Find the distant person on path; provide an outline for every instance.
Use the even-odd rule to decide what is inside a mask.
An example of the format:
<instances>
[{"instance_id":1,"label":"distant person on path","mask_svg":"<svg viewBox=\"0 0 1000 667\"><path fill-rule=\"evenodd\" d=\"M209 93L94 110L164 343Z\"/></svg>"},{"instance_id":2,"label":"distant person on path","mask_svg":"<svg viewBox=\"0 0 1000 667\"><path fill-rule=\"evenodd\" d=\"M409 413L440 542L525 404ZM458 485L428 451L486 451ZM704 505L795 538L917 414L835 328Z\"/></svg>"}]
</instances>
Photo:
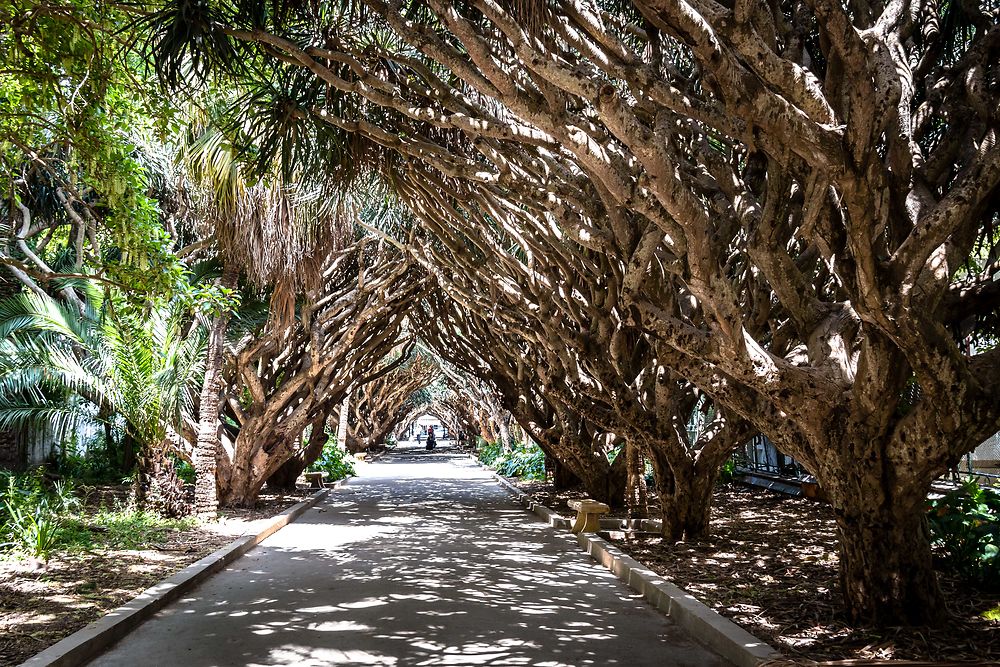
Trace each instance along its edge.
<instances>
[{"instance_id":1,"label":"distant person on path","mask_svg":"<svg viewBox=\"0 0 1000 667\"><path fill-rule=\"evenodd\" d=\"M426 449L431 450L435 448L436 442L433 426L427 426L427 440Z\"/></svg>"}]
</instances>

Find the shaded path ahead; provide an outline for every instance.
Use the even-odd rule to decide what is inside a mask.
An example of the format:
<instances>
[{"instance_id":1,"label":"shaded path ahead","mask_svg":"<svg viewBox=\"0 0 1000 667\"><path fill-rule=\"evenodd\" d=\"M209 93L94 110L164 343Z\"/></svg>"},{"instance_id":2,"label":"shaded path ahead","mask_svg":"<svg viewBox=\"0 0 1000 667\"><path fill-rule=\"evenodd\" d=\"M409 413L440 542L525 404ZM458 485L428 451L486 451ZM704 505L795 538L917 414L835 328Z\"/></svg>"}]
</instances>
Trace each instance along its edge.
<instances>
[{"instance_id":1,"label":"shaded path ahead","mask_svg":"<svg viewBox=\"0 0 1000 667\"><path fill-rule=\"evenodd\" d=\"M713 667L727 663L697 644L582 552L570 535L554 532L515 504L487 473L467 459L443 448L431 453L406 448L379 463L360 466L360 475L239 560L145 623L92 664L138 666L281 665L596 665L683 665Z\"/></svg>"}]
</instances>

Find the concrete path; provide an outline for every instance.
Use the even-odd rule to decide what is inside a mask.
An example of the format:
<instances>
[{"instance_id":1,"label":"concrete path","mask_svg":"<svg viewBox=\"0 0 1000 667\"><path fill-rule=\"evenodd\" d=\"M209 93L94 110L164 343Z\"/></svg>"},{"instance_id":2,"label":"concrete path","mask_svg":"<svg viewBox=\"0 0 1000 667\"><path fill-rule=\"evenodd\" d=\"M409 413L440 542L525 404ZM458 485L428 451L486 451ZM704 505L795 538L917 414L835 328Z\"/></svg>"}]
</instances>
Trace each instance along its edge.
<instances>
[{"instance_id":1,"label":"concrete path","mask_svg":"<svg viewBox=\"0 0 1000 667\"><path fill-rule=\"evenodd\" d=\"M360 468L360 475L239 560L148 621L91 664L104 666L329 665L510 665L559 666L594 665L723 666L725 661L702 647L579 550L574 538L548 528L515 504L487 473L466 458L441 447L431 454L414 447Z\"/></svg>"}]
</instances>

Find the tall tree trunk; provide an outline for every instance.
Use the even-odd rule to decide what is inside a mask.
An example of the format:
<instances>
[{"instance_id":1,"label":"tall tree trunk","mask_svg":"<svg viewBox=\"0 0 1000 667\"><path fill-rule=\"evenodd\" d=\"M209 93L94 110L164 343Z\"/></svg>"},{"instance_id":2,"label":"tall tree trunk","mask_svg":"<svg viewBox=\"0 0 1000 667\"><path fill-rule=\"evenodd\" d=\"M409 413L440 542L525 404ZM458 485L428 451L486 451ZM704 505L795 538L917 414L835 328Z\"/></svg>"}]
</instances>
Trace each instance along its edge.
<instances>
[{"instance_id":1,"label":"tall tree trunk","mask_svg":"<svg viewBox=\"0 0 1000 667\"><path fill-rule=\"evenodd\" d=\"M122 470L126 472L130 472L136 467L137 461L137 451L138 445L134 437L129 434L126 428L121 441L121 462Z\"/></svg>"},{"instance_id":2,"label":"tall tree trunk","mask_svg":"<svg viewBox=\"0 0 1000 667\"><path fill-rule=\"evenodd\" d=\"M218 509L218 485L216 473L218 450L220 446L220 410L222 382L222 371L226 331L230 317L229 311L216 315L211 325L206 356L204 380L200 398L197 437L191 461L195 470L195 513L200 516L214 516ZM236 283L238 272L228 268L224 272L221 282L222 286L231 289Z\"/></svg>"},{"instance_id":3,"label":"tall tree trunk","mask_svg":"<svg viewBox=\"0 0 1000 667\"><path fill-rule=\"evenodd\" d=\"M924 512L929 485L907 488L905 494L892 494L888 475L878 466L870 466L847 479L841 474L837 480L819 479L833 506L839 535L840 581L849 617L856 622L876 625L899 624L937 624L945 619L946 608L932 563L929 530Z\"/></svg>"},{"instance_id":4,"label":"tall tree trunk","mask_svg":"<svg viewBox=\"0 0 1000 667\"><path fill-rule=\"evenodd\" d=\"M661 535L672 542L682 539L696 540L705 538L708 534L714 489L723 464L730 456L738 443L744 440L749 429L747 423L739 419L727 419L726 424L716 431L707 441L699 439L700 450L690 451L684 434L674 431L672 436L665 434L667 439L647 440L646 452L652 465L656 481L657 495L661 505Z\"/></svg>"},{"instance_id":5,"label":"tall tree trunk","mask_svg":"<svg viewBox=\"0 0 1000 667\"><path fill-rule=\"evenodd\" d=\"M708 466L699 466L692 462L688 465L671 467L666 458L656 447L650 447L648 451L655 475L657 496L661 506L661 535L667 540L676 541L686 538L690 540L702 539L708 535L714 487L720 470L719 465L710 470Z\"/></svg>"},{"instance_id":6,"label":"tall tree trunk","mask_svg":"<svg viewBox=\"0 0 1000 667\"><path fill-rule=\"evenodd\" d=\"M348 451L347 444L349 437L350 398L352 392L347 390L340 408L340 416L337 429L337 446L343 451Z\"/></svg>"},{"instance_id":7,"label":"tall tree trunk","mask_svg":"<svg viewBox=\"0 0 1000 667\"><path fill-rule=\"evenodd\" d=\"M557 457L550 457L552 462L553 480L554 487L558 490L565 490L579 485L582 483L580 478L567 466L560 461Z\"/></svg>"},{"instance_id":8,"label":"tall tree trunk","mask_svg":"<svg viewBox=\"0 0 1000 667\"><path fill-rule=\"evenodd\" d=\"M267 479L267 486L274 489L287 491L294 490L296 481L305 469L318 460L328 439L325 429L326 414L312 422L310 435L306 446L300 453L286 462L273 474Z\"/></svg>"},{"instance_id":9,"label":"tall tree trunk","mask_svg":"<svg viewBox=\"0 0 1000 667\"><path fill-rule=\"evenodd\" d=\"M619 455L626 457L625 463L626 469L626 499L627 515L629 520L640 520L648 517L648 502L647 487L645 479L645 461L640 447L629 438L626 442L624 451Z\"/></svg>"},{"instance_id":10,"label":"tall tree trunk","mask_svg":"<svg viewBox=\"0 0 1000 667\"><path fill-rule=\"evenodd\" d=\"M498 419L496 421L499 431L499 437L501 442L501 446L504 451L511 451L513 444L511 435L506 418L502 415L498 415Z\"/></svg>"}]
</instances>

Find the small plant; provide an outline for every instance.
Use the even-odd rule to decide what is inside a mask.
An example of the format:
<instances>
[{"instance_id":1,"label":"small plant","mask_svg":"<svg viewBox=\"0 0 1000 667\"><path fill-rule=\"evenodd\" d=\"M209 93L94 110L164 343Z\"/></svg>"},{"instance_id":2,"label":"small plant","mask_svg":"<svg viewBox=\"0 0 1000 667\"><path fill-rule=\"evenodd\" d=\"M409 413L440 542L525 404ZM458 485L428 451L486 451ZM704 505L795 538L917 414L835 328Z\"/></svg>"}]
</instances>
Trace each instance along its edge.
<instances>
[{"instance_id":1,"label":"small plant","mask_svg":"<svg viewBox=\"0 0 1000 667\"><path fill-rule=\"evenodd\" d=\"M60 527L60 521L44 499L33 507L29 507L8 505L7 511L10 518L7 528L12 539L12 544L37 559L47 561L51 552L55 547Z\"/></svg>"},{"instance_id":2,"label":"small plant","mask_svg":"<svg viewBox=\"0 0 1000 667\"><path fill-rule=\"evenodd\" d=\"M50 459L52 470L66 478L74 479L89 483L96 483L116 481L121 472L109 445L103 438L98 438L84 450L72 441L61 443Z\"/></svg>"},{"instance_id":3,"label":"small plant","mask_svg":"<svg viewBox=\"0 0 1000 667\"><path fill-rule=\"evenodd\" d=\"M955 572L972 583L993 589L1000 588L1000 495L997 491L979 486L974 480L969 479L959 488L929 503L928 517L933 543L937 550L941 565Z\"/></svg>"},{"instance_id":4,"label":"small plant","mask_svg":"<svg viewBox=\"0 0 1000 667\"><path fill-rule=\"evenodd\" d=\"M50 495L50 499L54 509L57 513L64 514L69 513L79 508L81 504L77 492L77 484L71 479L57 480L53 485Z\"/></svg>"},{"instance_id":5,"label":"small plant","mask_svg":"<svg viewBox=\"0 0 1000 667\"><path fill-rule=\"evenodd\" d=\"M335 438L331 438L324 446L322 453L318 459L307 470L311 472L324 472L329 481L334 481L357 474L352 461L347 453L338 447Z\"/></svg>"},{"instance_id":6,"label":"small plant","mask_svg":"<svg viewBox=\"0 0 1000 667\"><path fill-rule=\"evenodd\" d=\"M0 492L0 523L3 527L3 546L23 551L33 558L47 561L56 543L61 523L61 513L76 505L69 483L60 483L53 494L46 489L43 472L40 468L32 473L24 475L6 474L6 483Z\"/></svg>"},{"instance_id":7,"label":"small plant","mask_svg":"<svg viewBox=\"0 0 1000 667\"><path fill-rule=\"evenodd\" d=\"M735 480L735 474L736 464L734 459L730 458L722 465L717 481L717 485L729 485Z\"/></svg>"}]
</instances>

